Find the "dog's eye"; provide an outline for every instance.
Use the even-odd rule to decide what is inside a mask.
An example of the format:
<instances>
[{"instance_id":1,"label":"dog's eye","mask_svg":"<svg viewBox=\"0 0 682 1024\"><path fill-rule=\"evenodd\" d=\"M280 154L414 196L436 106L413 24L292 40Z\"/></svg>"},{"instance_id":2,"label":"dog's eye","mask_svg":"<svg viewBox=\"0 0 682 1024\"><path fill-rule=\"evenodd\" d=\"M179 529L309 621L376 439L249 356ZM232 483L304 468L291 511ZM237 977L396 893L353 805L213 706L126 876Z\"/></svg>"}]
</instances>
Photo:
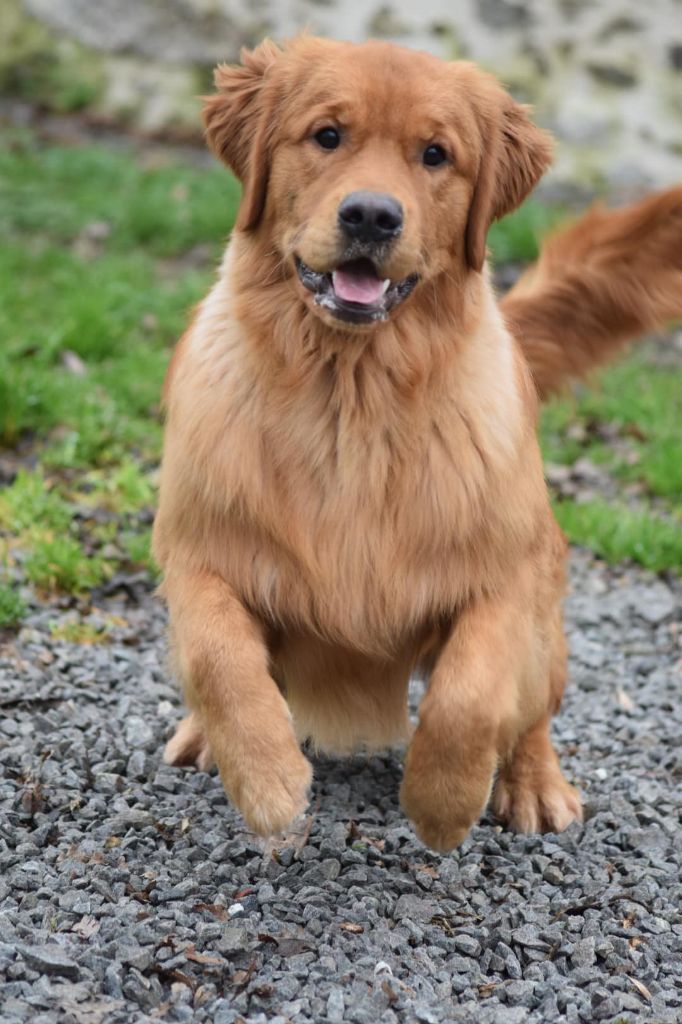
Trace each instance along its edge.
<instances>
[{"instance_id":1,"label":"dog's eye","mask_svg":"<svg viewBox=\"0 0 682 1024\"><path fill-rule=\"evenodd\" d=\"M447 154L444 148L437 144L430 144L424 151L422 157L424 165L431 167L436 167L443 163L447 160Z\"/></svg>"},{"instance_id":2,"label":"dog's eye","mask_svg":"<svg viewBox=\"0 0 682 1024\"><path fill-rule=\"evenodd\" d=\"M339 146L341 139L339 131L333 127L330 126L320 129L314 136L315 141L324 149L331 150L335 149Z\"/></svg>"}]
</instances>

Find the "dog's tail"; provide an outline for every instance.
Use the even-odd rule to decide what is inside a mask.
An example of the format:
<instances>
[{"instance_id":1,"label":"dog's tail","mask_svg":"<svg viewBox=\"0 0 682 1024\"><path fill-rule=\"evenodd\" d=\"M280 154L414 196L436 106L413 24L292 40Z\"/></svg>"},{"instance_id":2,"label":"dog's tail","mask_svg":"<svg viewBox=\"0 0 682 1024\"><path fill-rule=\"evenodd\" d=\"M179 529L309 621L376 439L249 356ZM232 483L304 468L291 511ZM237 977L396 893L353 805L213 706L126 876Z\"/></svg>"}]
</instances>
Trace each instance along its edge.
<instances>
[{"instance_id":1,"label":"dog's tail","mask_svg":"<svg viewBox=\"0 0 682 1024\"><path fill-rule=\"evenodd\" d=\"M607 211L597 204L575 223L561 229L544 243L537 263L522 276L501 303L504 316L521 345L533 373L540 398L544 398L612 358L630 339L682 317L682 187L676 187L624 208Z\"/></svg>"}]
</instances>

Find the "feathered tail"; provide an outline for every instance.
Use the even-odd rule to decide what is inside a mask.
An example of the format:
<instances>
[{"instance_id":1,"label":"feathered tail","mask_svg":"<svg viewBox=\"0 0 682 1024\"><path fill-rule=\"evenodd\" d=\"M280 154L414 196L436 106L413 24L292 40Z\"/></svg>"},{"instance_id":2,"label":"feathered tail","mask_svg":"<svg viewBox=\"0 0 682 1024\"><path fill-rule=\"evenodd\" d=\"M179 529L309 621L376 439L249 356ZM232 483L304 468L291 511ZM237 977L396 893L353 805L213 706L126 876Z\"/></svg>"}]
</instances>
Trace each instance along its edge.
<instances>
[{"instance_id":1,"label":"feathered tail","mask_svg":"<svg viewBox=\"0 0 682 1024\"><path fill-rule=\"evenodd\" d=\"M554 233L542 246L538 262L525 273L500 303L505 318L521 345L532 370L540 397L544 398L614 357L629 340L682 317L682 187L676 187L624 208L609 211L597 204L576 222Z\"/></svg>"}]
</instances>

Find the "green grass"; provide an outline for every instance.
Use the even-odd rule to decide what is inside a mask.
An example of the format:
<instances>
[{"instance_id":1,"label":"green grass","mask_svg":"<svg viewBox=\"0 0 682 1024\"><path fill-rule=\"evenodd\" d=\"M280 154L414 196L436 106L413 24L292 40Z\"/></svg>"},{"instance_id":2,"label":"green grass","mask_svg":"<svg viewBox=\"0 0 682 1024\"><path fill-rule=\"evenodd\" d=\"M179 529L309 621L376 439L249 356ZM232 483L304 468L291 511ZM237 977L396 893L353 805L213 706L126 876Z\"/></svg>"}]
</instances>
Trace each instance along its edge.
<instances>
[{"instance_id":1,"label":"green grass","mask_svg":"<svg viewBox=\"0 0 682 1024\"><path fill-rule=\"evenodd\" d=\"M626 361L613 367L593 386L581 390L580 397L574 402L555 402L544 412L542 434L546 457L559 462L570 463L582 453L582 443L570 439L570 433L582 433L587 436L593 460L603 463L617 476L626 481L640 480L651 493L678 503L682 497L682 434L679 411L682 406L682 374L679 369L652 365L645 351L639 350ZM600 443L599 430L615 428L626 445L620 456L617 447Z\"/></svg>"},{"instance_id":2,"label":"green grass","mask_svg":"<svg viewBox=\"0 0 682 1024\"><path fill-rule=\"evenodd\" d=\"M29 430L49 440L49 462L54 465L99 465L116 461L135 448L157 454L161 437L154 416L169 345L178 335L189 307L201 296L233 219L238 197L236 182L217 166L207 171L176 161L149 167L127 150L100 146L43 148L26 135L17 135L0 149L0 339L0 442L10 446ZM76 354L84 365L82 378L64 367L64 352ZM192 254L197 246L203 247L199 267Z\"/></svg>"},{"instance_id":3,"label":"green grass","mask_svg":"<svg viewBox=\"0 0 682 1024\"><path fill-rule=\"evenodd\" d=\"M149 518L155 499L154 469L160 456L161 434L159 395L170 348L182 330L189 309L206 290L235 215L239 192L236 182L217 165L205 169L187 161L110 145L44 146L28 133L7 134L0 151L0 448L33 445L44 468L39 472L21 471L13 485L0 494L0 528L6 548L22 553L25 577L41 591L82 592L101 582L119 568L155 570L149 549ZM18 620L22 609L5 588L0 595L0 620Z\"/></svg>"},{"instance_id":4,"label":"green grass","mask_svg":"<svg viewBox=\"0 0 682 1024\"><path fill-rule=\"evenodd\" d=\"M657 365L643 347L621 363L611 368L589 387L581 388L574 399L551 402L542 412L540 434L545 460L570 465L583 456L603 467L623 484L638 484L640 511L598 500L579 504L568 500L555 505L557 517L571 540L585 545L610 562L630 558L653 570L682 569L682 435L679 411L682 407L682 368Z\"/></svg>"},{"instance_id":5,"label":"green grass","mask_svg":"<svg viewBox=\"0 0 682 1024\"><path fill-rule=\"evenodd\" d=\"M676 522L665 520L646 512L635 512L625 507L599 500L580 503L573 501L556 501L554 507L557 518L562 528L574 541L589 548L609 562L617 562L630 557L652 571L659 571L665 569L682 570L682 518L678 518Z\"/></svg>"},{"instance_id":6,"label":"green grass","mask_svg":"<svg viewBox=\"0 0 682 1024\"><path fill-rule=\"evenodd\" d=\"M41 471L31 472L21 469L12 485L0 493L0 526L6 527L8 531L18 533L35 527L58 531L66 530L71 520L72 514L69 506L49 484Z\"/></svg>"},{"instance_id":7,"label":"green grass","mask_svg":"<svg viewBox=\"0 0 682 1024\"><path fill-rule=\"evenodd\" d=\"M566 215L562 209L551 206L531 198L524 203L522 207L500 221L493 224L489 232L488 243L494 262L498 264L511 261L518 262L531 262L537 257L540 242L543 237L565 219Z\"/></svg>"},{"instance_id":8,"label":"green grass","mask_svg":"<svg viewBox=\"0 0 682 1024\"><path fill-rule=\"evenodd\" d=\"M76 539L68 536L38 536L34 538L28 538L30 545L30 552L24 564L27 579L34 584L39 590L52 591L62 590L76 594L86 591L105 581L111 573L112 567L105 559L86 554L81 545Z\"/></svg>"},{"instance_id":9,"label":"green grass","mask_svg":"<svg viewBox=\"0 0 682 1024\"><path fill-rule=\"evenodd\" d=\"M170 348L183 329L189 308L206 292L236 212L239 192L236 182L218 165L203 167L180 157L120 144L44 145L29 132L5 132L0 152L0 448L19 448L43 466L42 470L23 470L0 495L0 546L38 590L83 592L122 568L155 571L148 546L161 439L159 395ZM601 386L584 392L577 400L547 407L541 427L546 457L568 463L583 455L602 462L625 483L638 480L666 515L663 525L645 502L640 518L607 506L560 506L559 515L570 536L609 558L631 557L655 569L680 565L675 523L682 500L682 448L675 421L680 402L680 373L655 369L640 355L603 375ZM533 259L540 237L561 218L561 212L532 201L491 230L490 243L495 261ZM0 581L0 624L19 621L24 607L15 590ZM600 426L616 424L628 446L627 457L601 437Z\"/></svg>"},{"instance_id":10,"label":"green grass","mask_svg":"<svg viewBox=\"0 0 682 1024\"><path fill-rule=\"evenodd\" d=\"M25 603L17 592L15 587L0 581L0 629L13 626L20 622L26 610Z\"/></svg>"}]
</instances>

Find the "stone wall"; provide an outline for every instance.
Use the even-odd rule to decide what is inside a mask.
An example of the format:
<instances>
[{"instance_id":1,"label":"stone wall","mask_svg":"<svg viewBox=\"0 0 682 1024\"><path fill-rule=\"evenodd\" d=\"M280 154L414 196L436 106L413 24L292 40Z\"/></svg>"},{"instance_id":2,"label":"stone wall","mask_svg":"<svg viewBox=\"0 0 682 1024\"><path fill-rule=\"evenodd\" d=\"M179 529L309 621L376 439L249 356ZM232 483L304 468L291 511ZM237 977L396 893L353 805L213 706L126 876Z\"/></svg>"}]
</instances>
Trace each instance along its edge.
<instances>
[{"instance_id":1,"label":"stone wall","mask_svg":"<svg viewBox=\"0 0 682 1024\"><path fill-rule=\"evenodd\" d=\"M682 181L682 0L413 0L106 0L0 0L7 31L0 31L0 83L9 88L23 77L16 67L18 54L30 83L32 66L49 82L46 66L72 105L80 98L96 112L128 120L145 130L194 128L198 123L197 94L209 88L211 64L236 58L241 46L252 44L267 34L282 39L304 26L324 34L358 41L369 36L386 38L448 57L473 59L496 73L519 99L535 104L537 119L555 132L560 141L554 180L572 180L587 188L630 189Z\"/></svg>"}]
</instances>

